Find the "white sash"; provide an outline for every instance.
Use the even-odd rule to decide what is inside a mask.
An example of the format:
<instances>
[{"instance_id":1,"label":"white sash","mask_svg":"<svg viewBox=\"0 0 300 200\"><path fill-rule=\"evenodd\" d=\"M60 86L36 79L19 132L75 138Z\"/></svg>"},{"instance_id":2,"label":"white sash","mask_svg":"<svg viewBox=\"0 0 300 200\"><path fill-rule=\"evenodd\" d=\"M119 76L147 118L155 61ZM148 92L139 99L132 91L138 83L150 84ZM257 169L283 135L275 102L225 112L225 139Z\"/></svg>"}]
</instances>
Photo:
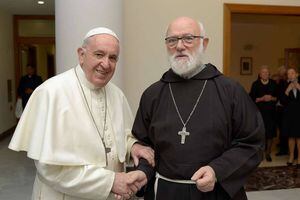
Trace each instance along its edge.
<instances>
[{"instance_id":1,"label":"white sash","mask_svg":"<svg viewBox=\"0 0 300 200\"><path fill-rule=\"evenodd\" d=\"M156 177L154 187L154 193L155 197L154 200L156 200L156 197L158 185L158 179L162 179L167 181L170 182L184 184L196 184L196 182L191 180L184 180L172 179L165 177L161 175L157 172L156 173Z\"/></svg>"}]
</instances>

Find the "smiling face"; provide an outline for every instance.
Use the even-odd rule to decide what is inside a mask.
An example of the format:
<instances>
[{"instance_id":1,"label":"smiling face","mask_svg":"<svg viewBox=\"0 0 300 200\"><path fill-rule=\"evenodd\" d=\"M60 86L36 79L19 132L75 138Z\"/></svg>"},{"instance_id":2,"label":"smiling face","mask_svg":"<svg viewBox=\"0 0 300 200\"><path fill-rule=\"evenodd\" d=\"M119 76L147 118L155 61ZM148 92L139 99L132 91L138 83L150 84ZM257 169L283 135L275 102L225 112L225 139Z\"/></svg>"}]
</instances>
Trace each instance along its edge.
<instances>
[{"instance_id":1,"label":"smiling face","mask_svg":"<svg viewBox=\"0 0 300 200\"><path fill-rule=\"evenodd\" d=\"M83 70L88 81L92 83L96 87L102 87L106 85L111 79L114 73L116 65L118 60L119 52L119 43L117 39L111 35L105 34L99 34L88 38L86 43L81 47L77 50L80 64Z\"/></svg>"}]
</instances>

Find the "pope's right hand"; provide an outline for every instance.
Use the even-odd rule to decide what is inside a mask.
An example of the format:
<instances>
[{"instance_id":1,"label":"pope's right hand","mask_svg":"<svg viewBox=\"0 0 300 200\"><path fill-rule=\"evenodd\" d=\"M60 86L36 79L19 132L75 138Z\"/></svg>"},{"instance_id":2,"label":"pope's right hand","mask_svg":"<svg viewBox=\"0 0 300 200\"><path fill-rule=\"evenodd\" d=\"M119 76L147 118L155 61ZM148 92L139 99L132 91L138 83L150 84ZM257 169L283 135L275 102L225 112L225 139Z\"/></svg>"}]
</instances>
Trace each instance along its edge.
<instances>
[{"instance_id":1,"label":"pope's right hand","mask_svg":"<svg viewBox=\"0 0 300 200\"><path fill-rule=\"evenodd\" d=\"M137 171L132 171L126 174L127 176L126 180L123 185L124 186L120 186L123 187L123 190L115 190L113 185L113 187L112 191L115 195L115 198L119 200L128 199L139 190L147 183L147 178L145 173L139 170L135 170ZM118 184L119 183L116 183L116 187ZM127 189L124 190L124 187L125 188ZM114 180L117 181L119 180ZM123 172L122 174L124 174ZM120 180L122 180L121 178ZM121 183L120 185L122 185Z\"/></svg>"}]
</instances>

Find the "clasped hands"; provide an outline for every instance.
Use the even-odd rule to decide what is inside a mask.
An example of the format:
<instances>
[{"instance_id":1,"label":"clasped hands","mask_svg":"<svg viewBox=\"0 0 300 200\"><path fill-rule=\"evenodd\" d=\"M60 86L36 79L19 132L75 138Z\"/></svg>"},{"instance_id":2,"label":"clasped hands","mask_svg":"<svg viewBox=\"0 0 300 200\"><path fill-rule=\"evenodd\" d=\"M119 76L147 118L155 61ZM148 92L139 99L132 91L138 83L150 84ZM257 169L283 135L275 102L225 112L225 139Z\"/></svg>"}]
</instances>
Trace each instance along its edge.
<instances>
[{"instance_id":1,"label":"clasped hands","mask_svg":"<svg viewBox=\"0 0 300 200\"><path fill-rule=\"evenodd\" d=\"M115 198L119 200L128 199L139 190L147 183L147 178L145 173L139 170L135 170L137 171L132 171L128 173L115 173L115 179L113 184L112 191L115 195ZM154 150L148 146L144 146L138 143L136 143L132 146L131 151L131 156L133 159L135 167L136 165L137 167L139 163L139 159L142 158L146 159L153 168L155 164L154 159Z\"/></svg>"},{"instance_id":2,"label":"clasped hands","mask_svg":"<svg viewBox=\"0 0 300 200\"><path fill-rule=\"evenodd\" d=\"M147 178L144 172L140 171L141 170L135 170L137 171L133 171L126 173L123 172L119 173L115 173L115 179L113 184L112 191L115 195L115 198L119 200L129 199L133 195L143 187L147 182Z\"/></svg>"},{"instance_id":3,"label":"clasped hands","mask_svg":"<svg viewBox=\"0 0 300 200\"><path fill-rule=\"evenodd\" d=\"M259 102L268 102L274 100L274 97L270 95L265 95L259 98L256 98L256 103Z\"/></svg>"},{"instance_id":4,"label":"clasped hands","mask_svg":"<svg viewBox=\"0 0 300 200\"><path fill-rule=\"evenodd\" d=\"M300 90L300 84L297 82L294 81L290 83L287 88L285 92L285 93L288 97L290 91L294 89Z\"/></svg>"}]
</instances>

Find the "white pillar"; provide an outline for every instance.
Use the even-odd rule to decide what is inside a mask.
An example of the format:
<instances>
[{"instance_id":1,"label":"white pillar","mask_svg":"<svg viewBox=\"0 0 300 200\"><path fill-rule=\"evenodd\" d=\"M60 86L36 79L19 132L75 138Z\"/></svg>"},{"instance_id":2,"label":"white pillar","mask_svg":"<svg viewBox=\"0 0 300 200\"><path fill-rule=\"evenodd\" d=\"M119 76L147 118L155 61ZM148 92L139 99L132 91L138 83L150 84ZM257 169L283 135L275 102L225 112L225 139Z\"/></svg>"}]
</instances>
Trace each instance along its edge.
<instances>
[{"instance_id":1,"label":"white pillar","mask_svg":"<svg viewBox=\"0 0 300 200\"><path fill-rule=\"evenodd\" d=\"M77 49L82 43L83 36L91 29L100 26L104 26L113 30L117 34L121 41L121 46L122 44L122 15L123 5L122 0L55 0L55 15L56 49L56 70L57 74L65 71L77 65L78 64ZM112 81L123 89L122 78L122 46L121 48L120 60L118 62L117 68Z\"/></svg>"}]
</instances>

